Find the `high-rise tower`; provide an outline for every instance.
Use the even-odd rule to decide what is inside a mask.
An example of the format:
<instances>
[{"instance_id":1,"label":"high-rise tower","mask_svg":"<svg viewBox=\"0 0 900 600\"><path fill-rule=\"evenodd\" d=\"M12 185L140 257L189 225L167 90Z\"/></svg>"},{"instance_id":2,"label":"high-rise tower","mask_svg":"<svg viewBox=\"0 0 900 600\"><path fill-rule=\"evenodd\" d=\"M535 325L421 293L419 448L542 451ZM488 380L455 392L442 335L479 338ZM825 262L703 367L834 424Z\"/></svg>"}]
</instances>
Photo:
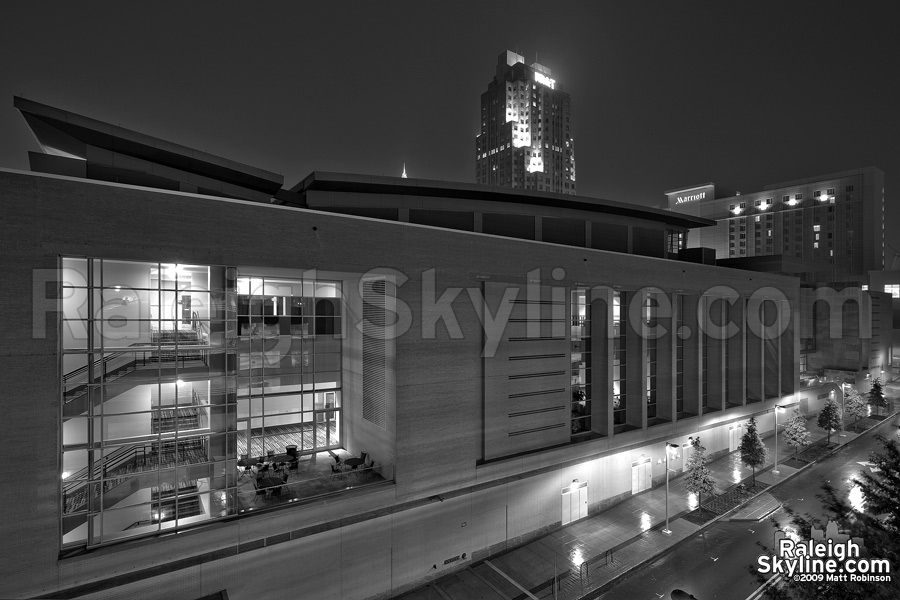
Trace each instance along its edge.
<instances>
[{"instance_id":1,"label":"high-rise tower","mask_svg":"<svg viewBox=\"0 0 900 600\"><path fill-rule=\"evenodd\" d=\"M576 194L574 144L570 127L570 97L551 76L550 70L537 62L526 66L523 56L510 51L500 54L495 77L481 97L481 132L476 138L476 182L480 184L571 194Z\"/></svg>"}]
</instances>

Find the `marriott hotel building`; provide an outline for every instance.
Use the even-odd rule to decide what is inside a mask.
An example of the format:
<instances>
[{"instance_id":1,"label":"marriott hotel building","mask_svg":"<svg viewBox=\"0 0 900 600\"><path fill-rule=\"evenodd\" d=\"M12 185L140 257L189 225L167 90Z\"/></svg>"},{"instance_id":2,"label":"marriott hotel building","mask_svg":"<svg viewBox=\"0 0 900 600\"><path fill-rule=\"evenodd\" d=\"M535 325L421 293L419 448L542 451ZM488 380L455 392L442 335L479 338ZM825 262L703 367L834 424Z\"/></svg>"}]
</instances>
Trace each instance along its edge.
<instances>
[{"instance_id":1,"label":"marriott hotel building","mask_svg":"<svg viewBox=\"0 0 900 600\"><path fill-rule=\"evenodd\" d=\"M669 209L680 214L715 220L716 226L692 229L685 245L689 248L714 248L718 264L795 275L805 284L829 283L859 286L868 284L868 272L884 269L884 173L876 167L868 167L769 185L754 193L717 197L714 184L710 183L666 192Z\"/></svg>"}]
</instances>

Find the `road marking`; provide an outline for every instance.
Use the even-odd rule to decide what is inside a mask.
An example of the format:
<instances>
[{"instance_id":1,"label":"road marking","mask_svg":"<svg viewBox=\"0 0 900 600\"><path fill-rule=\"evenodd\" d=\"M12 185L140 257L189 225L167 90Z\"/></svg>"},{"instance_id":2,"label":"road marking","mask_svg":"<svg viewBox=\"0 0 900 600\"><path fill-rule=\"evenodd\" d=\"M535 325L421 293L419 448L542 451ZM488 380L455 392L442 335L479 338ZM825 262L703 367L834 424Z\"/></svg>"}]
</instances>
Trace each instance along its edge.
<instances>
[{"instance_id":1,"label":"road marking","mask_svg":"<svg viewBox=\"0 0 900 600\"><path fill-rule=\"evenodd\" d=\"M504 572L493 564L490 560L485 560L483 564L486 564L507 580L521 591L527 596L533 600L540 600L532 594L526 589Z\"/></svg>"},{"instance_id":2,"label":"road marking","mask_svg":"<svg viewBox=\"0 0 900 600\"><path fill-rule=\"evenodd\" d=\"M436 583L432 583L431 586L444 600L454 600L454 599L442 590Z\"/></svg>"},{"instance_id":3,"label":"road marking","mask_svg":"<svg viewBox=\"0 0 900 600\"><path fill-rule=\"evenodd\" d=\"M876 464L869 461L861 462L863 461L858 461L857 464L868 468L874 473L880 472L880 468L879 468L875 465Z\"/></svg>"},{"instance_id":4,"label":"road marking","mask_svg":"<svg viewBox=\"0 0 900 600\"><path fill-rule=\"evenodd\" d=\"M756 600L762 597L762 594L764 594L767 588L773 585L777 585L781 580L783 574L775 574L768 580L758 589L749 595L745 600Z\"/></svg>"},{"instance_id":5,"label":"road marking","mask_svg":"<svg viewBox=\"0 0 900 600\"><path fill-rule=\"evenodd\" d=\"M504 600L513 600L499 589L491 582L487 578L471 567L467 567L467 571L471 572L474 576L480 580L488 586Z\"/></svg>"}]
</instances>

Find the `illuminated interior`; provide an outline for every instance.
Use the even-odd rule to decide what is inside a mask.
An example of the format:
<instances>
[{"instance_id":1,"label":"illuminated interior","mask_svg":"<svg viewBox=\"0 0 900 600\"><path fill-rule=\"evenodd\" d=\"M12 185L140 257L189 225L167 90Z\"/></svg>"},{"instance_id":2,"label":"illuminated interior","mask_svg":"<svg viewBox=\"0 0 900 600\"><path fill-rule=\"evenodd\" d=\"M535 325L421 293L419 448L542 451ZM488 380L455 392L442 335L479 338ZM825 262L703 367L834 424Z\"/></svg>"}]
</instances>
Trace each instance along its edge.
<instances>
[{"instance_id":1,"label":"illuminated interior","mask_svg":"<svg viewBox=\"0 0 900 600\"><path fill-rule=\"evenodd\" d=\"M194 525L242 512L247 504L238 458L281 454L293 446L300 457L343 448L343 408L342 385L343 325L342 282L303 277L274 279L239 275L235 268L63 257L60 334L62 348L61 381L62 547L92 546Z\"/></svg>"}]
</instances>

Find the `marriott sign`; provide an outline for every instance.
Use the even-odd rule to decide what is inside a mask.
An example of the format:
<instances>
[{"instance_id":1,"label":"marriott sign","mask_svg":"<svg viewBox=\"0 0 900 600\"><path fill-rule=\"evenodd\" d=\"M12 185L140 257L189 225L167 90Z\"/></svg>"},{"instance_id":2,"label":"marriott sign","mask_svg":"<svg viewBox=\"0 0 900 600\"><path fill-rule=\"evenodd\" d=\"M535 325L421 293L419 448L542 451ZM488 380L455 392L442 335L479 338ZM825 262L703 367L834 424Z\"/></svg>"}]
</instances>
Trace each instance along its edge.
<instances>
[{"instance_id":1,"label":"marriott sign","mask_svg":"<svg viewBox=\"0 0 900 600\"><path fill-rule=\"evenodd\" d=\"M682 196L678 196L676 199L676 204L681 204L687 202L704 199L706 196L706 192L702 192L697 194Z\"/></svg>"},{"instance_id":2,"label":"marriott sign","mask_svg":"<svg viewBox=\"0 0 900 600\"><path fill-rule=\"evenodd\" d=\"M665 192L668 200L668 205L671 210L689 204L706 200L711 200L715 198L715 188L713 183L698 185L687 188L682 188Z\"/></svg>"}]
</instances>

